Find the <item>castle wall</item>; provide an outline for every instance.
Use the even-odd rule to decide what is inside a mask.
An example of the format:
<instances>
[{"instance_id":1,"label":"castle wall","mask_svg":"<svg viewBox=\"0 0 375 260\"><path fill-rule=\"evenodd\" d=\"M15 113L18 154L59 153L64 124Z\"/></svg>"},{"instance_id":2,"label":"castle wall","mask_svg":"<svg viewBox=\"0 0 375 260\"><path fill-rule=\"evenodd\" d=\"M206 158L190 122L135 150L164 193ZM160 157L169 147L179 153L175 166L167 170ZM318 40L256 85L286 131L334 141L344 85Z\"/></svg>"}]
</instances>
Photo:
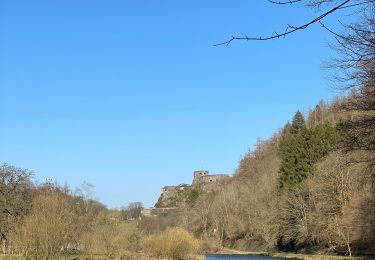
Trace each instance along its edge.
<instances>
[{"instance_id":1,"label":"castle wall","mask_svg":"<svg viewBox=\"0 0 375 260\"><path fill-rule=\"evenodd\" d=\"M209 183L225 181L230 179L230 176L225 174L217 174L213 175L206 175L201 177L199 181L206 184Z\"/></svg>"},{"instance_id":2,"label":"castle wall","mask_svg":"<svg viewBox=\"0 0 375 260\"><path fill-rule=\"evenodd\" d=\"M220 189L220 188L230 180L230 176L225 174L216 174L214 175L207 175L200 177L199 181L197 183L200 187L203 192L209 192Z\"/></svg>"}]
</instances>

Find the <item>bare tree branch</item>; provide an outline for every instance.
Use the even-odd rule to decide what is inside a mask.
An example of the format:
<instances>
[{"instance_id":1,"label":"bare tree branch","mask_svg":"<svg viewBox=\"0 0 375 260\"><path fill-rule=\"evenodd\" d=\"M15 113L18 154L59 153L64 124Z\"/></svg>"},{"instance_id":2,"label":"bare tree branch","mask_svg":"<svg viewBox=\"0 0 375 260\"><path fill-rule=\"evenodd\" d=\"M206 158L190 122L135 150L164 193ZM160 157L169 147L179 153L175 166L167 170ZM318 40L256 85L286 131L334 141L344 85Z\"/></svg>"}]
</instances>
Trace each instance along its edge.
<instances>
[{"instance_id":1,"label":"bare tree branch","mask_svg":"<svg viewBox=\"0 0 375 260\"><path fill-rule=\"evenodd\" d=\"M291 4L303 1L304 0L297 0L281 1L275 1L269 0L267 1L273 4L283 5L286 4Z\"/></svg>"},{"instance_id":2,"label":"bare tree branch","mask_svg":"<svg viewBox=\"0 0 375 260\"><path fill-rule=\"evenodd\" d=\"M352 0L345 0L345 1L340 4L339 4L315 18L304 24L299 26L294 26L288 25L285 32L281 33L276 33L278 32L273 33L271 36L263 37L246 37L248 36L242 37L232 36L230 40L221 43L215 44L213 45L215 46L226 45L228 46L231 42L235 40L258 41L265 41L275 39L282 37L284 37L297 31L305 29L311 25L316 23L320 21L329 15L333 13L341 8L345 7Z\"/></svg>"}]
</instances>

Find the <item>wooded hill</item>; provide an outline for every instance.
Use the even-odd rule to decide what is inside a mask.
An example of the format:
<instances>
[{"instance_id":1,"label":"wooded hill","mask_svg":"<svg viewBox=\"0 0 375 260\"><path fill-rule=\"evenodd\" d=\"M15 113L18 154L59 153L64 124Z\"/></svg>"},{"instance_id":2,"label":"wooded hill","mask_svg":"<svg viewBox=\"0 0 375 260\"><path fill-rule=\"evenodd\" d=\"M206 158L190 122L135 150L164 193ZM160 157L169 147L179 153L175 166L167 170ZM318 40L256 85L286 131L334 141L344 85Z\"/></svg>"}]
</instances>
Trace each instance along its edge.
<instances>
[{"instance_id":1,"label":"wooded hill","mask_svg":"<svg viewBox=\"0 0 375 260\"><path fill-rule=\"evenodd\" d=\"M348 133L347 125L363 118L358 112L349 112L341 109L358 97L358 92L347 97L335 100L329 103L322 102L310 111L306 119L298 110L293 119L269 139L257 143L254 149L245 154L240 162L233 180L219 192L215 194L202 194L190 208L186 208L185 226L196 234L217 238L222 246L227 246L245 250L260 250L315 251L324 252L374 254L375 242L375 208L373 150L360 150L348 149L347 144ZM368 133L373 135L369 127Z\"/></svg>"},{"instance_id":2,"label":"wooded hill","mask_svg":"<svg viewBox=\"0 0 375 260\"><path fill-rule=\"evenodd\" d=\"M345 31L338 33L330 30L337 42L333 46L338 56L328 64L333 74L332 79L336 87L345 94L327 103L321 102L304 116L298 110L291 120L268 140L259 141L251 151L244 155L237 168L234 179L219 192L199 196L193 205L185 209L185 214L181 216L181 224L196 234L219 241L221 246L227 246L242 249L252 249L351 254L375 254L375 61L375 11L374 1L366 1L367 7L360 10L362 15L358 22L343 26ZM339 1L308 1L318 7L325 3L335 3Z\"/></svg>"}]
</instances>

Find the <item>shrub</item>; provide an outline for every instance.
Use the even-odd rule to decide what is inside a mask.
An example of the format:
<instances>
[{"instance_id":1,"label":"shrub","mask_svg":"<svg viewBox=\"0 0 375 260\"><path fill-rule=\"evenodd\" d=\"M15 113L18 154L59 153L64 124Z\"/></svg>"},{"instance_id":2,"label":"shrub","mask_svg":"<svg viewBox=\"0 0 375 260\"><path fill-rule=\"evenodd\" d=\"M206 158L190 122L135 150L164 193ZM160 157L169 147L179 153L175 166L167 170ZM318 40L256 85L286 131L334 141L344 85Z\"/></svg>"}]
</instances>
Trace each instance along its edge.
<instances>
[{"instance_id":1,"label":"shrub","mask_svg":"<svg viewBox=\"0 0 375 260\"><path fill-rule=\"evenodd\" d=\"M193 237L190 233L184 229L180 228L171 228L160 234L156 234L147 236L143 238L142 242L142 246L145 252L157 257L165 257L175 259L184 259L189 255L198 252L199 247L199 243L197 239Z\"/></svg>"},{"instance_id":2,"label":"shrub","mask_svg":"<svg viewBox=\"0 0 375 260\"><path fill-rule=\"evenodd\" d=\"M14 242L16 251L20 253L27 258L56 259L59 255L63 255L67 253L69 247L74 241L76 230L76 225L78 221L71 202L66 194L57 191L47 194L41 194L34 199L32 209L29 215L26 216L17 228L15 232L12 236L12 241Z\"/></svg>"},{"instance_id":3,"label":"shrub","mask_svg":"<svg viewBox=\"0 0 375 260\"><path fill-rule=\"evenodd\" d=\"M104 256L108 259L115 257L121 256L121 257L126 255L137 249L137 245L138 239L136 233L136 227L131 223L117 221L108 219L100 220L96 219L95 224L90 231L86 232L83 236L83 242L85 246L85 252L88 257L94 258L95 255L100 255ZM100 219L103 216L99 216Z\"/></svg>"}]
</instances>

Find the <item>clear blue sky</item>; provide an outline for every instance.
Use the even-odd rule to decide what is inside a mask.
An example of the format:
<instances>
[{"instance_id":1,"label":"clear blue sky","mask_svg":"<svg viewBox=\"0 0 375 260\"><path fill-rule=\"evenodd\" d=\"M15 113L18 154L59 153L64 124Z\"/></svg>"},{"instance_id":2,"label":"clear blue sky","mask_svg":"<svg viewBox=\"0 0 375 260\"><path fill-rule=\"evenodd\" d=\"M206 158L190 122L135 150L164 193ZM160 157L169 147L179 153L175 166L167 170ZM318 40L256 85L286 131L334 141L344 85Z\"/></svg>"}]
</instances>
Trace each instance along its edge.
<instances>
[{"instance_id":1,"label":"clear blue sky","mask_svg":"<svg viewBox=\"0 0 375 260\"><path fill-rule=\"evenodd\" d=\"M119 207L133 201L141 201L147 206L154 205L162 186L191 182L193 170L203 168L215 173L233 173L242 155L253 146L257 138L267 138L293 116L296 110L314 106L321 98L326 99L334 95L329 89L321 63L335 54L326 47L331 36L316 26L306 31L282 40L267 42L235 42L228 47L212 47L213 44L227 39L231 35L257 35L266 34L277 29L284 30L287 23L297 24L314 15L314 11L300 7L292 8L271 5L265 0L216 1L212 0L166 1L144 0L130 1L124 0L102 1L66 0L62 1L38 0L5 0L0 2L0 133L1 139L0 160L35 172L36 179L41 182L48 178L77 187L85 180L95 186L95 197L110 207Z\"/></svg>"}]
</instances>

